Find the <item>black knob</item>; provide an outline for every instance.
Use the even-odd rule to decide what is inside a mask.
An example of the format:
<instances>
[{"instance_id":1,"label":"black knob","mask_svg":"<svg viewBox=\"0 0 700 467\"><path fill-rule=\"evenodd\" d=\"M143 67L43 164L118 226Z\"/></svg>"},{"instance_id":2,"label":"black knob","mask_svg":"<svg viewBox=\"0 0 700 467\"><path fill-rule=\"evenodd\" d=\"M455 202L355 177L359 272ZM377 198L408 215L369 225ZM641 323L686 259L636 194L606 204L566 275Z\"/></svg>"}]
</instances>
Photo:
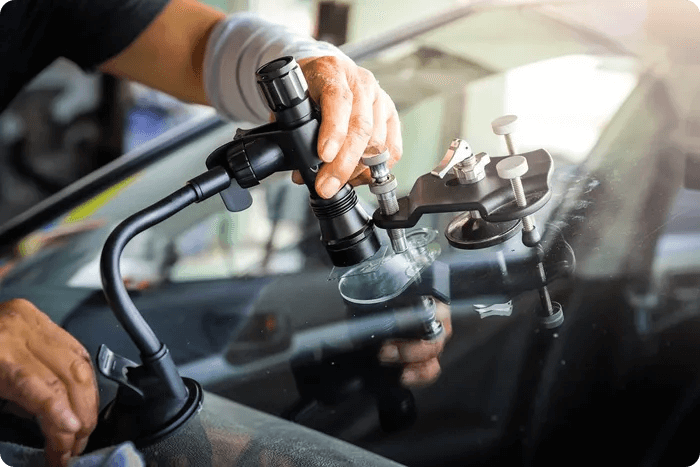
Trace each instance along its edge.
<instances>
[{"instance_id":1,"label":"black knob","mask_svg":"<svg viewBox=\"0 0 700 467\"><path fill-rule=\"evenodd\" d=\"M296 106L309 98L308 86L301 70L292 56L287 56L271 61L264 65L256 71L257 82L268 105L271 110L276 113L283 111Z\"/></svg>"}]
</instances>

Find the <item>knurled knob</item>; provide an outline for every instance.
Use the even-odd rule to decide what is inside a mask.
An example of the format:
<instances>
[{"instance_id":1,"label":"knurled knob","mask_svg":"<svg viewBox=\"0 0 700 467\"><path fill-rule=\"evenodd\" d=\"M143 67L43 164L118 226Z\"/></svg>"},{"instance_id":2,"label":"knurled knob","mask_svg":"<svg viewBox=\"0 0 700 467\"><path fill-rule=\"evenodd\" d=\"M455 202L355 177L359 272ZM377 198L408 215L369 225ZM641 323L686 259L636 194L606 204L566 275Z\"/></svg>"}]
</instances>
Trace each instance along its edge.
<instances>
[{"instance_id":1,"label":"knurled knob","mask_svg":"<svg viewBox=\"0 0 700 467\"><path fill-rule=\"evenodd\" d=\"M299 66L292 56L287 56L271 61L259 68L256 73L257 83L270 109L274 112L279 112L297 105L308 97L308 85Z\"/></svg>"}]
</instances>

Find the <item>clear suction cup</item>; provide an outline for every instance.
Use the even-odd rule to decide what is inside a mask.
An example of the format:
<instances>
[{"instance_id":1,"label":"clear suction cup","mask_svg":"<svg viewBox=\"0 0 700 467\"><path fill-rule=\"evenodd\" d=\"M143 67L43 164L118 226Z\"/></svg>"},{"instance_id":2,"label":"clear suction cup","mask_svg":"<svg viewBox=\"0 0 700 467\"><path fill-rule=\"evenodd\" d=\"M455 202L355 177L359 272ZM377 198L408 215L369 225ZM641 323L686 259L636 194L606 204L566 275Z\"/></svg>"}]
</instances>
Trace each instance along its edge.
<instances>
[{"instance_id":1,"label":"clear suction cup","mask_svg":"<svg viewBox=\"0 0 700 467\"><path fill-rule=\"evenodd\" d=\"M392 250L386 246L373 258L345 271L334 271L335 275L340 274L339 289L341 296L349 302L359 304L374 304L387 301L398 296L420 277L420 273L434 262L441 252L440 245L432 243L437 235L437 231L430 229L417 229L406 234L407 250L400 254L394 254Z\"/></svg>"}]
</instances>

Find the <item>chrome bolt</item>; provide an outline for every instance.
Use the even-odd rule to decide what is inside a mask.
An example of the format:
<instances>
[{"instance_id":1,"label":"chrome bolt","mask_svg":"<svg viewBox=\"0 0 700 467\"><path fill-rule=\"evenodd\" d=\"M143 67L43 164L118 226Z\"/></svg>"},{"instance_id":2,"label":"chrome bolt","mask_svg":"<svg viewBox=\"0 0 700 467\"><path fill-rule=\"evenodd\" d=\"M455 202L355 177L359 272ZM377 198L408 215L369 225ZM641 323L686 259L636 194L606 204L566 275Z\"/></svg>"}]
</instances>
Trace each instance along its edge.
<instances>
[{"instance_id":1,"label":"chrome bolt","mask_svg":"<svg viewBox=\"0 0 700 467\"><path fill-rule=\"evenodd\" d=\"M389 157L389 152L387 150L379 154L364 156L362 160L363 164L370 168L370 172L373 180L370 186L370 191L377 196L380 212L386 216L390 216L399 211L398 199L395 192L397 185L395 178L391 174L387 164ZM398 254L407 251L407 246L406 237L404 229L387 229L393 250Z\"/></svg>"}]
</instances>

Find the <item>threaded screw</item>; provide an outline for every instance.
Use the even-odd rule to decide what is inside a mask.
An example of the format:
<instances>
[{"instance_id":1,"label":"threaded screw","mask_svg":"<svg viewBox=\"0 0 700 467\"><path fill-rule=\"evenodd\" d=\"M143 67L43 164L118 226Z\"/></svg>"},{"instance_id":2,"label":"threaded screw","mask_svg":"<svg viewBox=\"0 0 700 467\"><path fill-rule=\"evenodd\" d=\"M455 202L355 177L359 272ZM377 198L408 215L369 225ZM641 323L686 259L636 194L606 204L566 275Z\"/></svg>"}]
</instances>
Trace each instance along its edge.
<instances>
[{"instance_id":1,"label":"threaded screw","mask_svg":"<svg viewBox=\"0 0 700 467\"><path fill-rule=\"evenodd\" d=\"M389 216L399 212L398 200L395 192L396 186L396 182L394 178L391 174L387 165L389 158L389 152L385 151L379 154L363 157L362 163L369 167L373 180L370 186L370 190L377 196L380 212L384 215ZM407 243L404 229L387 229L393 250L397 253L404 253L407 249Z\"/></svg>"},{"instance_id":2,"label":"threaded screw","mask_svg":"<svg viewBox=\"0 0 700 467\"><path fill-rule=\"evenodd\" d=\"M521 156L511 156L499 162L496 168L500 178L510 180L515 199L518 207L523 208L527 206L527 200L521 178L528 170L528 165L526 157ZM522 219L523 223L523 229L527 232L531 232L536 227L533 216L527 216Z\"/></svg>"}]
</instances>

